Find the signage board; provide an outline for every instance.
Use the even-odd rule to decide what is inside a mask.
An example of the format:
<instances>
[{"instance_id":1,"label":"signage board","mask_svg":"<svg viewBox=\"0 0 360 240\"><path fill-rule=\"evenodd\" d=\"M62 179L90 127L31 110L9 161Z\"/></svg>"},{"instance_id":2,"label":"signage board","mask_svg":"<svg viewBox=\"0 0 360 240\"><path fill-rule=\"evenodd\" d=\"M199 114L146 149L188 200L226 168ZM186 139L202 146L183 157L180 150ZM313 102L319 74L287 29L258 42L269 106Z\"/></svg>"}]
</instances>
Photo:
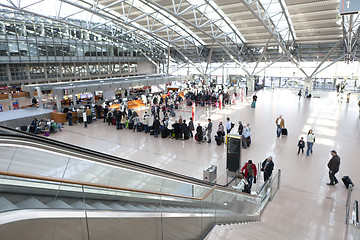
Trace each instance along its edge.
<instances>
[{"instance_id":1,"label":"signage board","mask_svg":"<svg viewBox=\"0 0 360 240\"><path fill-rule=\"evenodd\" d=\"M241 166L241 160L242 140L242 136L238 135L228 134L227 137L227 169L232 172L237 172Z\"/></svg>"},{"instance_id":2,"label":"signage board","mask_svg":"<svg viewBox=\"0 0 360 240\"><path fill-rule=\"evenodd\" d=\"M341 15L350 14L357 14L359 12L360 8L360 1L358 0L340 0L340 5L339 10Z\"/></svg>"}]
</instances>

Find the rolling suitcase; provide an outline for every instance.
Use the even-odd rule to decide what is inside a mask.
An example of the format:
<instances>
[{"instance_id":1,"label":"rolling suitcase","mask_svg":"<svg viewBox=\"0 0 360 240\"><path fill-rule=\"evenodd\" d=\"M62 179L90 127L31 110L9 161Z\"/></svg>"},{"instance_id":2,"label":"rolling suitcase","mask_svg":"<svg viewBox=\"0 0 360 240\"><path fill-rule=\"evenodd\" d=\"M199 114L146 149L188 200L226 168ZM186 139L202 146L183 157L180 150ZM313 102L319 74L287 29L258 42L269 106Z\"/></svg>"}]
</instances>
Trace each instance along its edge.
<instances>
[{"instance_id":1,"label":"rolling suitcase","mask_svg":"<svg viewBox=\"0 0 360 240\"><path fill-rule=\"evenodd\" d=\"M215 140L217 145L220 146L222 144L222 140L221 137L217 136L215 136Z\"/></svg>"},{"instance_id":2,"label":"rolling suitcase","mask_svg":"<svg viewBox=\"0 0 360 240\"><path fill-rule=\"evenodd\" d=\"M254 100L251 104L251 108L255 108L256 104L256 102Z\"/></svg>"},{"instance_id":3,"label":"rolling suitcase","mask_svg":"<svg viewBox=\"0 0 360 240\"><path fill-rule=\"evenodd\" d=\"M168 137L168 133L164 128L161 132L161 137L163 138L167 138Z\"/></svg>"},{"instance_id":4,"label":"rolling suitcase","mask_svg":"<svg viewBox=\"0 0 360 240\"><path fill-rule=\"evenodd\" d=\"M154 130L150 130L150 135L154 135Z\"/></svg>"},{"instance_id":5,"label":"rolling suitcase","mask_svg":"<svg viewBox=\"0 0 360 240\"><path fill-rule=\"evenodd\" d=\"M288 135L288 132L286 128L282 128L281 132L283 136L284 134L284 136Z\"/></svg>"},{"instance_id":6,"label":"rolling suitcase","mask_svg":"<svg viewBox=\"0 0 360 240\"><path fill-rule=\"evenodd\" d=\"M352 181L349 176L345 176L341 178L343 179L342 180L344 184L347 189L349 188L349 185L352 185L353 188L354 185Z\"/></svg>"}]
</instances>

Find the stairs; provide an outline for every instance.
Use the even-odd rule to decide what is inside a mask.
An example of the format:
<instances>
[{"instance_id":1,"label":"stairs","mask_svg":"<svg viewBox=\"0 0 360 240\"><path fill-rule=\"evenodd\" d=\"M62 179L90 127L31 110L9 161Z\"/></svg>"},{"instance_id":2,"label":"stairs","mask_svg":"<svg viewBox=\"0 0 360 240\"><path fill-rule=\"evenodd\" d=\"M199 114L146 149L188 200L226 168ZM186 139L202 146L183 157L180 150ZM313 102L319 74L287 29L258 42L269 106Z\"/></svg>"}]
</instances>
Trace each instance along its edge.
<instances>
[{"instance_id":1,"label":"stairs","mask_svg":"<svg viewBox=\"0 0 360 240\"><path fill-rule=\"evenodd\" d=\"M287 232L283 230L266 224L261 222L248 222L244 223L230 224L219 225L215 225L214 227L204 239L205 240L250 240L248 239L255 240L267 240L271 239L278 240L305 240L308 238L293 233Z\"/></svg>"},{"instance_id":2,"label":"stairs","mask_svg":"<svg viewBox=\"0 0 360 240\"><path fill-rule=\"evenodd\" d=\"M186 213L213 213L215 209L209 208L203 208L191 206L187 206L165 205L159 206L158 202L153 204L144 202L117 201L93 199L88 199L85 204L82 199L70 198L66 198L62 197L58 199L54 199L53 197L36 196L13 194L4 194L2 197L0 194L0 213L5 212L24 209L65 209L82 210L85 208L88 210L99 210L116 211L139 212L151 212ZM217 212L231 213L231 210L222 210Z\"/></svg>"}]
</instances>

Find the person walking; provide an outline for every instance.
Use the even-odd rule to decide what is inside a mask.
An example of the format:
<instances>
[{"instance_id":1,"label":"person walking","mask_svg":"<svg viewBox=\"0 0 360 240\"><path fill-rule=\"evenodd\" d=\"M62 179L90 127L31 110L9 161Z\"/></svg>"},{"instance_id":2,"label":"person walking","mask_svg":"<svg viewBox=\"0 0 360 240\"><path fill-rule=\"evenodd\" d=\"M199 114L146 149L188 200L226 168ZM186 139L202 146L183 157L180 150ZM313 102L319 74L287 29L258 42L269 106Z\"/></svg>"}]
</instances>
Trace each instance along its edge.
<instances>
[{"instance_id":1,"label":"person walking","mask_svg":"<svg viewBox=\"0 0 360 240\"><path fill-rule=\"evenodd\" d=\"M241 121L239 121L239 125L238 130L239 135L242 135L244 127L243 126Z\"/></svg>"},{"instance_id":2,"label":"person walking","mask_svg":"<svg viewBox=\"0 0 360 240\"><path fill-rule=\"evenodd\" d=\"M199 144L200 142L201 144L201 142L203 138L203 134L202 127L199 122L198 125L196 129L196 133L195 138Z\"/></svg>"},{"instance_id":3,"label":"person walking","mask_svg":"<svg viewBox=\"0 0 360 240\"><path fill-rule=\"evenodd\" d=\"M103 113L104 111L104 121L102 122L105 122L107 118L107 113L108 115L109 110L108 106L105 106Z\"/></svg>"},{"instance_id":4,"label":"person walking","mask_svg":"<svg viewBox=\"0 0 360 240\"><path fill-rule=\"evenodd\" d=\"M212 127L212 123L210 117L208 120L208 126L206 127L207 133L207 142L210 143L211 143L211 139Z\"/></svg>"},{"instance_id":5,"label":"person walking","mask_svg":"<svg viewBox=\"0 0 360 240\"><path fill-rule=\"evenodd\" d=\"M92 122L91 115L92 113L90 107L87 107L86 111L86 115L88 124L91 124Z\"/></svg>"},{"instance_id":6,"label":"person walking","mask_svg":"<svg viewBox=\"0 0 360 240\"><path fill-rule=\"evenodd\" d=\"M274 168L274 164L272 160L273 159L272 156L267 157L262 163L262 166L261 171L265 172L264 173L264 182L265 182L269 179L272 174L272 172Z\"/></svg>"},{"instance_id":7,"label":"person walking","mask_svg":"<svg viewBox=\"0 0 360 240\"><path fill-rule=\"evenodd\" d=\"M307 136L307 149L306 156L309 156L311 152L311 154L313 154L313 150L312 150L314 142L315 142L315 135L312 129L310 129Z\"/></svg>"},{"instance_id":8,"label":"person walking","mask_svg":"<svg viewBox=\"0 0 360 240\"><path fill-rule=\"evenodd\" d=\"M244 192L245 190L245 186L248 184L244 178L243 174L241 173L240 172L237 176L238 180L239 178L239 182L236 186L232 186L233 189Z\"/></svg>"},{"instance_id":9,"label":"person walking","mask_svg":"<svg viewBox=\"0 0 360 240\"><path fill-rule=\"evenodd\" d=\"M193 120L193 119L191 116L188 126L190 134L190 135L193 139L193 131L195 130Z\"/></svg>"},{"instance_id":10,"label":"person walking","mask_svg":"<svg viewBox=\"0 0 360 240\"><path fill-rule=\"evenodd\" d=\"M329 169L329 175L330 183L327 183L327 185L334 185L338 183L338 181L335 175L339 170L340 164L340 158L335 150L332 150L331 153L332 158L329 161L327 165Z\"/></svg>"},{"instance_id":11,"label":"person walking","mask_svg":"<svg viewBox=\"0 0 360 240\"><path fill-rule=\"evenodd\" d=\"M158 117L156 117L153 123L154 137L157 138L158 138L159 131L160 127L160 122Z\"/></svg>"},{"instance_id":12,"label":"person walking","mask_svg":"<svg viewBox=\"0 0 360 240\"><path fill-rule=\"evenodd\" d=\"M280 137L282 129L283 128L285 127L285 123L283 117L282 119L282 115L279 115L279 116L276 120L275 122L277 126L277 131L276 129L277 137Z\"/></svg>"},{"instance_id":13,"label":"person walking","mask_svg":"<svg viewBox=\"0 0 360 240\"><path fill-rule=\"evenodd\" d=\"M298 154L297 152L298 156L301 150L303 155L304 151L305 143L303 139L304 139L302 136L298 143Z\"/></svg>"},{"instance_id":14,"label":"person walking","mask_svg":"<svg viewBox=\"0 0 360 240\"><path fill-rule=\"evenodd\" d=\"M72 122L73 120L73 116L71 111L68 111L67 116L66 114L67 121L68 119L69 126L73 126Z\"/></svg>"},{"instance_id":15,"label":"person walking","mask_svg":"<svg viewBox=\"0 0 360 240\"><path fill-rule=\"evenodd\" d=\"M242 134L242 135L246 142L246 147L249 147L251 143L251 132L250 132L251 130L249 122L244 128Z\"/></svg>"},{"instance_id":16,"label":"person walking","mask_svg":"<svg viewBox=\"0 0 360 240\"><path fill-rule=\"evenodd\" d=\"M226 128L227 134L229 134L230 133L232 128L232 124L229 117L227 117Z\"/></svg>"},{"instance_id":17,"label":"person walking","mask_svg":"<svg viewBox=\"0 0 360 240\"><path fill-rule=\"evenodd\" d=\"M148 113L146 112L145 112L143 120L144 129L145 133L149 133L149 127L150 117Z\"/></svg>"},{"instance_id":18,"label":"person walking","mask_svg":"<svg viewBox=\"0 0 360 240\"><path fill-rule=\"evenodd\" d=\"M252 99L253 97L253 102L256 102L258 97L257 96L255 92L253 96Z\"/></svg>"},{"instance_id":19,"label":"person walking","mask_svg":"<svg viewBox=\"0 0 360 240\"><path fill-rule=\"evenodd\" d=\"M253 164L252 160L248 160L248 162L242 167L241 171L242 173L245 169L245 173L244 175L249 185L250 190L252 188L252 184L253 182L256 183L256 181L257 169L255 164Z\"/></svg>"},{"instance_id":20,"label":"person walking","mask_svg":"<svg viewBox=\"0 0 360 240\"><path fill-rule=\"evenodd\" d=\"M116 109L114 114L115 116L115 122L117 130L121 129L121 112L117 110Z\"/></svg>"}]
</instances>

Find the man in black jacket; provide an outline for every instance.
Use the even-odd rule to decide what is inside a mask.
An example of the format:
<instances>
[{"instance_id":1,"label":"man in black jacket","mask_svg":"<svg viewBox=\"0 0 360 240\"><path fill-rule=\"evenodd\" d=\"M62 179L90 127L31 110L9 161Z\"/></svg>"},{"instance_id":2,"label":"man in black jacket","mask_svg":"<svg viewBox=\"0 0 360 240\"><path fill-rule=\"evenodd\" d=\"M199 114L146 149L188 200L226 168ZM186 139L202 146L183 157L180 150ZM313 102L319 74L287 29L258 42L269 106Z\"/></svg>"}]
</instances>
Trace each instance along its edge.
<instances>
[{"instance_id":1,"label":"man in black jacket","mask_svg":"<svg viewBox=\"0 0 360 240\"><path fill-rule=\"evenodd\" d=\"M332 150L331 153L332 157L329 161L327 165L329 169L329 173L330 183L327 183L327 185L334 185L338 183L338 181L335 175L339 170L340 162L340 158L335 150Z\"/></svg>"},{"instance_id":2,"label":"man in black jacket","mask_svg":"<svg viewBox=\"0 0 360 240\"><path fill-rule=\"evenodd\" d=\"M153 123L154 137L157 138L158 138L159 131L160 127L160 122L158 117L156 117Z\"/></svg>"},{"instance_id":3,"label":"man in black jacket","mask_svg":"<svg viewBox=\"0 0 360 240\"><path fill-rule=\"evenodd\" d=\"M270 177L274 168L274 164L272 160L272 156L267 157L264 161L263 160L261 171L265 172L264 173L264 182L266 182Z\"/></svg>"}]
</instances>

